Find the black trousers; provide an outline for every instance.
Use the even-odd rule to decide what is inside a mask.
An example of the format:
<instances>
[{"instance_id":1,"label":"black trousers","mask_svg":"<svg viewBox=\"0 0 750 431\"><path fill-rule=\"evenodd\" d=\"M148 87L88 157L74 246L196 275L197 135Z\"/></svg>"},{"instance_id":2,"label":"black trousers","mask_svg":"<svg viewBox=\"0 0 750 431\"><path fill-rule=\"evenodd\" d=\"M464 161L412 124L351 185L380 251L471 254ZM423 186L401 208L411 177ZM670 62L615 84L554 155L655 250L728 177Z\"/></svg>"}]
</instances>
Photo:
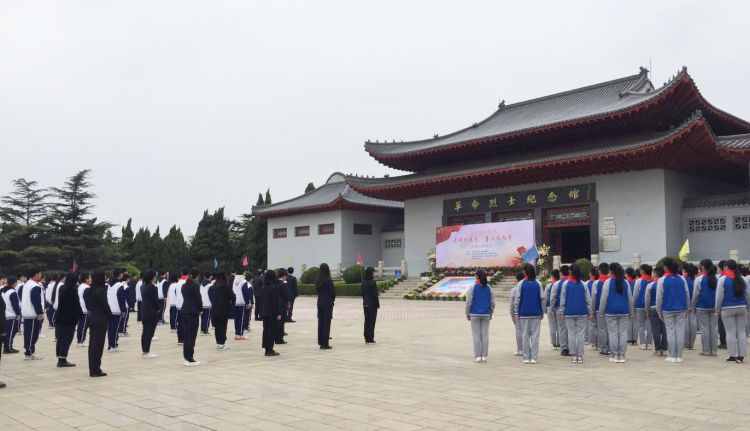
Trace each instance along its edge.
<instances>
[{"instance_id":1,"label":"black trousers","mask_svg":"<svg viewBox=\"0 0 750 431\"><path fill-rule=\"evenodd\" d=\"M262 308L262 301L260 297L256 295L255 298L255 310L254 312L256 320L261 318Z\"/></svg>"},{"instance_id":2,"label":"black trousers","mask_svg":"<svg viewBox=\"0 0 750 431\"><path fill-rule=\"evenodd\" d=\"M143 329L141 340L142 352L146 353L150 352L150 347L155 331L156 327L158 323L158 319L142 319Z\"/></svg>"},{"instance_id":3,"label":"black trousers","mask_svg":"<svg viewBox=\"0 0 750 431\"><path fill-rule=\"evenodd\" d=\"M43 321L40 321L35 318L24 318L23 320L24 328L23 332L24 338L24 342L25 356L29 356L35 353L35 346L38 340L41 327L43 325Z\"/></svg>"},{"instance_id":4,"label":"black trousers","mask_svg":"<svg viewBox=\"0 0 750 431\"><path fill-rule=\"evenodd\" d=\"M206 334L208 334L210 324L211 320L211 309L209 308L203 308L203 313L200 318L201 322L200 321L201 327L201 333Z\"/></svg>"},{"instance_id":5,"label":"black trousers","mask_svg":"<svg viewBox=\"0 0 750 431\"><path fill-rule=\"evenodd\" d=\"M228 321L228 316L216 316L212 316L214 331L215 338L217 345L225 345L226 341L227 336L226 336Z\"/></svg>"},{"instance_id":6,"label":"black trousers","mask_svg":"<svg viewBox=\"0 0 750 431\"><path fill-rule=\"evenodd\" d=\"M291 298L290 303L289 301L289 306L287 311L286 320L288 322L293 320L292 317L294 304L295 298Z\"/></svg>"},{"instance_id":7,"label":"black trousers","mask_svg":"<svg viewBox=\"0 0 750 431\"><path fill-rule=\"evenodd\" d=\"M280 344L284 341L283 336L284 338L285 324L285 316L282 315L282 316L281 320L275 320L276 325L275 342L276 344Z\"/></svg>"},{"instance_id":8,"label":"black trousers","mask_svg":"<svg viewBox=\"0 0 750 431\"><path fill-rule=\"evenodd\" d=\"M86 312L79 320L77 328L77 341L79 344L85 342L86 337L86 333L88 326L88 315Z\"/></svg>"},{"instance_id":9,"label":"black trousers","mask_svg":"<svg viewBox=\"0 0 750 431\"><path fill-rule=\"evenodd\" d=\"M108 335L108 348L112 349L118 346L119 333L118 330L121 321L124 317L118 314L119 315L114 315L109 318L107 331Z\"/></svg>"},{"instance_id":10,"label":"black trousers","mask_svg":"<svg viewBox=\"0 0 750 431\"><path fill-rule=\"evenodd\" d=\"M194 360L194 352L195 344L199 327L199 316L196 314L187 314L181 313L181 324L183 339L183 355L186 360L190 361Z\"/></svg>"},{"instance_id":11,"label":"black trousers","mask_svg":"<svg viewBox=\"0 0 750 431\"><path fill-rule=\"evenodd\" d=\"M105 341L107 333L107 326L95 327L90 325L89 330L89 337L88 358L90 375L101 373L101 360L104 349Z\"/></svg>"},{"instance_id":12,"label":"black trousers","mask_svg":"<svg viewBox=\"0 0 750 431\"><path fill-rule=\"evenodd\" d=\"M727 336L725 327L722 319L719 315L718 321L719 331L719 340L720 344L726 345L727 343Z\"/></svg>"},{"instance_id":13,"label":"black trousers","mask_svg":"<svg viewBox=\"0 0 750 431\"><path fill-rule=\"evenodd\" d=\"M328 346L329 344L330 332L332 315L333 305L318 305L318 344L321 346Z\"/></svg>"},{"instance_id":14,"label":"black trousers","mask_svg":"<svg viewBox=\"0 0 750 431\"><path fill-rule=\"evenodd\" d=\"M70 346L72 343L75 332L75 324L65 324L58 322L55 326L56 348L56 356L63 359L67 358Z\"/></svg>"},{"instance_id":15,"label":"black trousers","mask_svg":"<svg viewBox=\"0 0 750 431\"><path fill-rule=\"evenodd\" d=\"M374 341L374 332L378 309L374 306L370 306L368 307L364 307L364 337L365 341Z\"/></svg>"},{"instance_id":16,"label":"black trousers","mask_svg":"<svg viewBox=\"0 0 750 431\"><path fill-rule=\"evenodd\" d=\"M274 346L274 342L276 338L276 334L278 326L277 321L275 317L263 317L262 347L268 352L272 351Z\"/></svg>"}]
</instances>

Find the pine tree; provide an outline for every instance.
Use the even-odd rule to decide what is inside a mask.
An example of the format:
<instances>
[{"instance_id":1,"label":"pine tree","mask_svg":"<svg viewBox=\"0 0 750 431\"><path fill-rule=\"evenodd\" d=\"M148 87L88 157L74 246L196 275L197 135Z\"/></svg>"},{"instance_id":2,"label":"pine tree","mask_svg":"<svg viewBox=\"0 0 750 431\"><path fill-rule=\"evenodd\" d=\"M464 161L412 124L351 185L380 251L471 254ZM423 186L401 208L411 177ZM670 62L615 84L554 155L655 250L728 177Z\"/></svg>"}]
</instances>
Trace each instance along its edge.
<instances>
[{"instance_id":1,"label":"pine tree","mask_svg":"<svg viewBox=\"0 0 750 431\"><path fill-rule=\"evenodd\" d=\"M150 265L148 269L154 269L158 270L163 269L164 263L163 249L164 245L160 233L160 229L158 225L150 240L151 252L151 260Z\"/></svg>"},{"instance_id":2,"label":"pine tree","mask_svg":"<svg viewBox=\"0 0 750 431\"><path fill-rule=\"evenodd\" d=\"M24 178L20 178L12 181L14 189L9 195L3 196L1 200L3 207L0 211L0 219L4 223L15 225L28 226L35 225L42 221L47 215L49 193L45 189L37 187L38 183L35 181L29 181Z\"/></svg>"},{"instance_id":3,"label":"pine tree","mask_svg":"<svg viewBox=\"0 0 750 431\"><path fill-rule=\"evenodd\" d=\"M230 224L224 217L224 207L211 214L205 211L194 236L190 249L190 253L192 264L204 270L214 270L214 258L223 267L232 263L232 246L229 240L229 230Z\"/></svg>"},{"instance_id":4,"label":"pine tree","mask_svg":"<svg viewBox=\"0 0 750 431\"><path fill-rule=\"evenodd\" d=\"M87 191L91 184L86 180L91 172L88 168L77 173L66 181L62 188L51 188L57 200L53 207L53 220L52 224L64 235L69 235L73 234L82 227L93 206L91 202L96 196L94 193Z\"/></svg>"},{"instance_id":5,"label":"pine tree","mask_svg":"<svg viewBox=\"0 0 750 431\"><path fill-rule=\"evenodd\" d=\"M307 186L305 190L305 194L306 194L315 190L316 189L313 183L311 181Z\"/></svg>"},{"instance_id":6,"label":"pine tree","mask_svg":"<svg viewBox=\"0 0 750 431\"><path fill-rule=\"evenodd\" d=\"M139 271L143 272L152 267L153 258L151 244L151 234L149 229L141 227L137 232L134 237L132 249L132 262Z\"/></svg>"},{"instance_id":7,"label":"pine tree","mask_svg":"<svg viewBox=\"0 0 750 431\"><path fill-rule=\"evenodd\" d=\"M132 229L132 218L129 218L125 227L123 227L121 231L120 248L123 255L124 259L128 260L132 260L132 249L134 237L134 233Z\"/></svg>"},{"instance_id":8,"label":"pine tree","mask_svg":"<svg viewBox=\"0 0 750 431\"><path fill-rule=\"evenodd\" d=\"M272 201L270 193L270 189L267 189L265 196L264 206L265 205L269 205L273 202Z\"/></svg>"},{"instance_id":9,"label":"pine tree","mask_svg":"<svg viewBox=\"0 0 750 431\"><path fill-rule=\"evenodd\" d=\"M187 264L188 262L187 258L188 250L187 244L181 231L176 225L173 225L168 234L163 238L162 267L171 272L179 272L183 266Z\"/></svg>"}]
</instances>

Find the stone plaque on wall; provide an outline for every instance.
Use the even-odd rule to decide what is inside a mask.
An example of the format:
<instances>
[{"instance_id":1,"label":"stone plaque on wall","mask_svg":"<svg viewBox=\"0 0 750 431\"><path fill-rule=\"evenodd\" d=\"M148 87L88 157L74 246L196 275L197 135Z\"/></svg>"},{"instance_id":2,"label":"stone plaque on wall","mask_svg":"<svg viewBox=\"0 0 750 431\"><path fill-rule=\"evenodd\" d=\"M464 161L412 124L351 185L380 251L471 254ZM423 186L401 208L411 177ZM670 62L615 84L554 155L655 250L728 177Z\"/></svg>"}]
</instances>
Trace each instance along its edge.
<instances>
[{"instance_id":1,"label":"stone plaque on wall","mask_svg":"<svg viewBox=\"0 0 750 431\"><path fill-rule=\"evenodd\" d=\"M616 235L616 226L615 217L603 217L602 231L602 235Z\"/></svg>"},{"instance_id":2,"label":"stone plaque on wall","mask_svg":"<svg viewBox=\"0 0 750 431\"><path fill-rule=\"evenodd\" d=\"M599 251L606 252L620 252L620 235L601 235L601 250Z\"/></svg>"}]
</instances>

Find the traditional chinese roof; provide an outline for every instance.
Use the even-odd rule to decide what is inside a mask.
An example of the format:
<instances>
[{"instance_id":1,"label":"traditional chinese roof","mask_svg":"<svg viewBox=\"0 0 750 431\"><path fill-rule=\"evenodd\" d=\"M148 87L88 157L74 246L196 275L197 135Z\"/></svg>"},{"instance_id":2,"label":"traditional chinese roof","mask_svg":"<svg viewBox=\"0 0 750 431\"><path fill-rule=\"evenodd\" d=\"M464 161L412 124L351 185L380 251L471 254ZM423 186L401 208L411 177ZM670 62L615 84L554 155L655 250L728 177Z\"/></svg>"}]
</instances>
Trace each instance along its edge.
<instances>
[{"instance_id":1,"label":"traditional chinese roof","mask_svg":"<svg viewBox=\"0 0 750 431\"><path fill-rule=\"evenodd\" d=\"M690 198L686 198L683 203L683 208L705 208L720 207L743 206L750 206L750 193L745 192L745 193L718 195Z\"/></svg>"},{"instance_id":2,"label":"traditional chinese roof","mask_svg":"<svg viewBox=\"0 0 750 431\"><path fill-rule=\"evenodd\" d=\"M668 130L670 126L678 124L693 111L701 109L714 130L721 135L750 132L750 123L726 113L710 105L701 95L685 68L660 88L654 88L647 76L647 70L642 67L639 74L522 102L507 105L503 102L494 113L487 118L466 128L444 136L435 135L432 139L404 142L365 142L366 151L381 163L394 168L419 173L429 166L474 159L476 155L526 149L530 144L536 147L553 146L570 141L579 141L585 136L626 133L641 130Z\"/></svg>"},{"instance_id":3,"label":"traditional chinese roof","mask_svg":"<svg viewBox=\"0 0 750 431\"><path fill-rule=\"evenodd\" d=\"M482 161L461 162L429 168L414 174L384 178L373 178L347 177L346 181L355 189L369 196L401 200L425 196L492 188L625 171L657 168L681 170L688 170L734 182L747 181L746 168L750 158L750 147L739 147L741 138L723 139L714 135L706 118L698 110L681 126L667 132L642 132L624 135L611 136L562 144L556 147L539 151L516 152Z\"/></svg>"},{"instance_id":4,"label":"traditional chinese roof","mask_svg":"<svg viewBox=\"0 0 750 431\"><path fill-rule=\"evenodd\" d=\"M388 211L399 212L403 211L403 202L385 200L364 196L353 189L344 181L345 177L342 173L334 173L328 180L326 184L313 191L283 202L262 206L253 206L252 214L260 217L269 218L308 213L343 210Z\"/></svg>"}]
</instances>

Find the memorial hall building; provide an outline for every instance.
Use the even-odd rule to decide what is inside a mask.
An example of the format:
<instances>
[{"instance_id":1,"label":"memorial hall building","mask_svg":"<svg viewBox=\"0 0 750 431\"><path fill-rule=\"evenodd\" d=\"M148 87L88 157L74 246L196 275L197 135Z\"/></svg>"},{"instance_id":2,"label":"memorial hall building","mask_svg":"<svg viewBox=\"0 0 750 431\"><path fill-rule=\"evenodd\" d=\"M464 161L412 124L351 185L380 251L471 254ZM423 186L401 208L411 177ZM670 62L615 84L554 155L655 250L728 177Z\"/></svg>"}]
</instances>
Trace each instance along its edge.
<instances>
[{"instance_id":1,"label":"memorial hall building","mask_svg":"<svg viewBox=\"0 0 750 431\"><path fill-rule=\"evenodd\" d=\"M318 230L323 216L350 238L342 240L342 249L329 255L326 243L310 245L334 267L339 254L344 266L355 262L350 243L371 245L370 260L397 259L384 253L397 235L410 276L428 270L427 256L435 246L437 226L534 219L536 243L547 244L565 262L597 254L600 261L632 262L634 253L640 253L643 262L653 262L668 254L676 255L686 238L690 240L691 260L703 258L727 259L731 250L739 250L742 261L750 257L750 196L748 186L750 155L750 123L712 106L702 95L685 67L658 89L650 82L646 68L638 74L556 94L512 104L502 103L489 117L453 133L412 142L365 142L365 150L378 162L407 174L380 178L335 174L320 194L253 209L254 214L269 218L268 245L269 267L282 266L286 256L299 253L289 239L295 228L306 225ZM370 238L355 234L359 223L370 226ZM284 238L276 229L287 229Z\"/></svg>"}]
</instances>

